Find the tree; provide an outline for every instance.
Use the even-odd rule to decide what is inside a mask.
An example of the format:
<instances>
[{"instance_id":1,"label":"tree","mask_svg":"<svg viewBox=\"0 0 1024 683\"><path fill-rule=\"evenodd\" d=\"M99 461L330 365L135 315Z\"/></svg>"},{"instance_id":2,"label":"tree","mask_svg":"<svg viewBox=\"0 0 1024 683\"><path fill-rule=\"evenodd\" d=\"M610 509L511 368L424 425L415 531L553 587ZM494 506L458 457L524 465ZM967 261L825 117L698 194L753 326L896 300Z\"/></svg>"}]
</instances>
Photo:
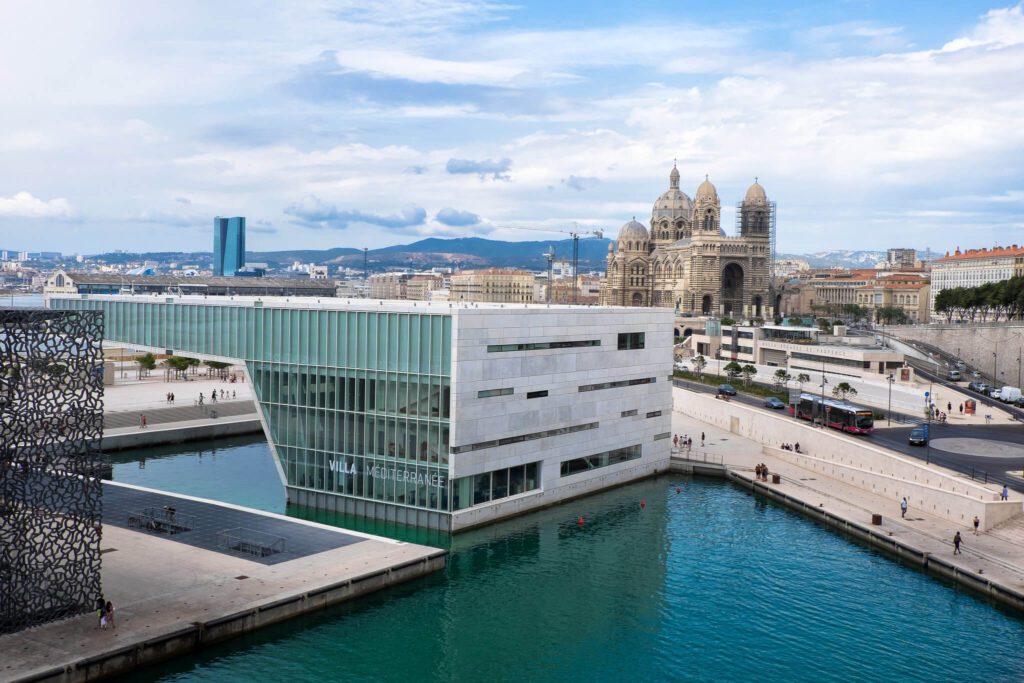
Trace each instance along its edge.
<instances>
[{"instance_id":1,"label":"tree","mask_svg":"<svg viewBox=\"0 0 1024 683\"><path fill-rule=\"evenodd\" d=\"M231 367L230 363L215 361L204 361L205 365L212 370L217 372L218 376L223 377L227 368Z\"/></svg>"},{"instance_id":2,"label":"tree","mask_svg":"<svg viewBox=\"0 0 1024 683\"><path fill-rule=\"evenodd\" d=\"M735 324L735 319L726 316L721 318L720 321L721 325L726 326L730 326Z\"/></svg>"},{"instance_id":3,"label":"tree","mask_svg":"<svg viewBox=\"0 0 1024 683\"><path fill-rule=\"evenodd\" d=\"M799 390L800 390L802 394L802 388L804 384L810 382L811 380L810 376L806 373L799 373L797 376L795 381L797 382Z\"/></svg>"},{"instance_id":4,"label":"tree","mask_svg":"<svg viewBox=\"0 0 1024 683\"><path fill-rule=\"evenodd\" d=\"M186 367L192 370L192 374L196 374L196 369L202 362L195 358L185 357L185 360L187 363Z\"/></svg>"},{"instance_id":5,"label":"tree","mask_svg":"<svg viewBox=\"0 0 1024 683\"><path fill-rule=\"evenodd\" d=\"M138 379L142 379L144 372L146 375L156 367L156 360L154 354L146 352L148 353L136 357L135 362L138 366Z\"/></svg>"},{"instance_id":6,"label":"tree","mask_svg":"<svg viewBox=\"0 0 1024 683\"><path fill-rule=\"evenodd\" d=\"M731 361L722 368L730 379L734 379L742 374L743 370L742 366L735 361Z\"/></svg>"},{"instance_id":7,"label":"tree","mask_svg":"<svg viewBox=\"0 0 1024 683\"><path fill-rule=\"evenodd\" d=\"M773 376L774 380L774 384L779 391L786 387L793 378L785 369L779 368L781 369L776 370Z\"/></svg>"},{"instance_id":8,"label":"tree","mask_svg":"<svg viewBox=\"0 0 1024 683\"><path fill-rule=\"evenodd\" d=\"M757 369L754 365L750 364L744 364L741 369L741 372L744 378L745 384L749 386L753 377L758 373Z\"/></svg>"},{"instance_id":9,"label":"tree","mask_svg":"<svg viewBox=\"0 0 1024 683\"><path fill-rule=\"evenodd\" d=\"M176 377L180 378L185 373L193 366L192 359L185 357L174 356L167 360L168 365L175 373Z\"/></svg>"},{"instance_id":10,"label":"tree","mask_svg":"<svg viewBox=\"0 0 1024 683\"><path fill-rule=\"evenodd\" d=\"M832 330L832 322L826 318L822 317L817 320L817 324L820 330L825 333L830 333Z\"/></svg>"},{"instance_id":11,"label":"tree","mask_svg":"<svg viewBox=\"0 0 1024 683\"><path fill-rule=\"evenodd\" d=\"M834 386L832 394L837 397L844 401L847 397L852 397L857 395L858 391L847 382L841 382Z\"/></svg>"},{"instance_id":12,"label":"tree","mask_svg":"<svg viewBox=\"0 0 1024 683\"><path fill-rule=\"evenodd\" d=\"M701 355L697 355L692 359L692 364L697 373L699 379L700 378L703 370L706 366L706 359Z\"/></svg>"}]
</instances>

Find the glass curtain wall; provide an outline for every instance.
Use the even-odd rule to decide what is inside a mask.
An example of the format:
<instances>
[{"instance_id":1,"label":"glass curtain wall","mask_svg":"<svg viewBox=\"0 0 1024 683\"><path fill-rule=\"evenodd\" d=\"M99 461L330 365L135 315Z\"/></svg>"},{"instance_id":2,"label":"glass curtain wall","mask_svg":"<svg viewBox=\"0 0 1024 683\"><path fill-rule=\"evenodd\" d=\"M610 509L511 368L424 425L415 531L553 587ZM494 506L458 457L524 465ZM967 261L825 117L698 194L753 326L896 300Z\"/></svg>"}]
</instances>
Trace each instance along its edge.
<instances>
[{"instance_id":1,"label":"glass curtain wall","mask_svg":"<svg viewBox=\"0 0 1024 683\"><path fill-rule=\"evenodd\" d=\"M108 339L174 350L179 354L197 353L245 359L289 486L442 512L450 511L448 472L450 411L451 317L440 315L214 305L51 299L53 308L102 309L106 314Z\"/></svg>"}]
</instances>

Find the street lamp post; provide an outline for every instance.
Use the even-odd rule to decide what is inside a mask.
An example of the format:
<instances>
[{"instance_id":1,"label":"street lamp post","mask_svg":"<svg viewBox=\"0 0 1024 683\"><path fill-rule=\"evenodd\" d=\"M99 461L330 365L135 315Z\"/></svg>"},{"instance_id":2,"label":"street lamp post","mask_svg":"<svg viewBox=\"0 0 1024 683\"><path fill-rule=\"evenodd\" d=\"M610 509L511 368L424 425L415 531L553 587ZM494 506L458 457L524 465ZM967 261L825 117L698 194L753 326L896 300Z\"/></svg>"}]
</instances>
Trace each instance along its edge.
<instances>
[{"instance_id":1,"label":"street lamp post","mask_svg":"<svg viewBox=\"0 0 1024 683\"><path fill-rule=\"evenodd\" d=\"M997 381L996 369L997 365L997 351L993 351L993 367L992 380L994 385Z\"/></svg>"},{"instance_id":2,"label":"street lamp post","mask_svg":"<svg viewBox=\"0 0 1024 683\"><path fill-rule=\"evenodd\" d=\"M822 367L821 398L821 406L820 411L821 427L823 430L826 426L825 419L825 412L824 395L825 387L827 383L827 379L825 375L825 365L823 360Z\"/></svg>"},{"instance_id":3,"label":"street lamp post","mask_svg":"<svg viewBox=\"0 0 1024 683\"><path fill-rule=\"evenodd\" d=\"M888 384L889 385L888 398L887 426L891 426L892 387L895 380L894 374L890 373L887 378Z\"/></svg>"}]
</instances>

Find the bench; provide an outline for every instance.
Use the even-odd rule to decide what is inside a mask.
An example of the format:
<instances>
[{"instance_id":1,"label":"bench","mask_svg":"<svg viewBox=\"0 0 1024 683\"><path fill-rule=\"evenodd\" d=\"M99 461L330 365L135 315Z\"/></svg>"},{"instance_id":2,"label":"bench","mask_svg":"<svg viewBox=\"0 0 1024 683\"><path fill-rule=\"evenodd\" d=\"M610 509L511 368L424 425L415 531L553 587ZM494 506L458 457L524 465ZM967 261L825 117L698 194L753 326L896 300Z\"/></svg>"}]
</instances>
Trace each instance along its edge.
<instances>
[{"instance_id":1,"label":"bench","mask_svg":"<svg viewBox=\"0 0 1024 683\"><path fill-rule=\"evenodd\" d=\"M225 549L235 551L262 558L285 551L286 538L246 528L237 527L218 532L218 546Z\"/></svg>"}]
</instances>

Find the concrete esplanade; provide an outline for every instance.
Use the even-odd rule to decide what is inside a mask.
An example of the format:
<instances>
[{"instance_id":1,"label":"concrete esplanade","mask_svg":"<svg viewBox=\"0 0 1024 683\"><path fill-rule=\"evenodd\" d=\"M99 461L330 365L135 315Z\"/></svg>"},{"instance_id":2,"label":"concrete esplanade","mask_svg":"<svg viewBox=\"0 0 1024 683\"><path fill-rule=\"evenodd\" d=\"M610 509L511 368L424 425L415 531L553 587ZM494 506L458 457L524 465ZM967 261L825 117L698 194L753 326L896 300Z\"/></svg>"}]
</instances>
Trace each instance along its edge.
<instances>
[{"instance_id":1,"label":"concrete esplanade","mask_svg":"<svg viewBox=\"0 0 1024 683\"><path fill-rule=\"evenodd\" d=\"M720 401L709 395L690 392L676 388L675 409L697 419L761 443L766 454L896 501L906 497L911 506L960 525L969 525L977 515L983 529L992 528L1012 518L1024 510L1020 501L1001 501L998 491L966 479L956 473L920 463L872 444L869 437L848 436L831 429L821 429L794 418L776 415L734 402ZM801 453L780 449L785 444L800 443Z\"/></svg>"}]
</instances>

